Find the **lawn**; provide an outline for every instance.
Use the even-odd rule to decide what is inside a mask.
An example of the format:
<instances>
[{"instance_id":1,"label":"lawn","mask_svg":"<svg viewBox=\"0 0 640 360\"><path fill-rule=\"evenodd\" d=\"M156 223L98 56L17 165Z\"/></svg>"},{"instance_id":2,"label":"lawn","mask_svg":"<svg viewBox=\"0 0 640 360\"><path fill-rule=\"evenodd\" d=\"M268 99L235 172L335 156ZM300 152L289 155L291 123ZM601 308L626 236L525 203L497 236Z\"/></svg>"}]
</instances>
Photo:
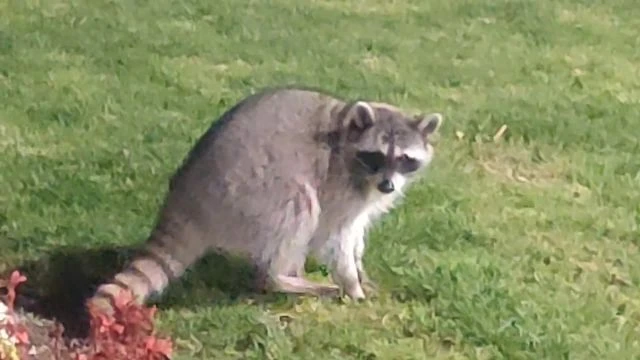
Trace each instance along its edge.
<instances>
[{"instance_id":1,"label":"lawn","mask_svg":"<svg viewBox=\"0 0 640 360\"><path fill-rule=\"evenodd\" d=\"M116 249L138 245L149 233L172 172L197 138L219 114L241 98L264 86L296 83L322 88L345 97L386 101L410 109L442 112L445 116L430 174L407 193L405 201L372 230L364 263L381 288L379 296L361 304L284 296L261 297L236 293L232 284L242 279L214 258L206 258L159 300L159 327L174 338L177 359L640 359L640 229L640 7L635 0L540 0L536 1L478 0L306 0L178 0L0 0L0 271L30 264L32 291L46 293L59 300L82 287L83 282L128 253ZM323 277L317 267L310 266L311 277ZM503 136L493 139L502 125L508 127Z\"/></svg>"}]
</instances>

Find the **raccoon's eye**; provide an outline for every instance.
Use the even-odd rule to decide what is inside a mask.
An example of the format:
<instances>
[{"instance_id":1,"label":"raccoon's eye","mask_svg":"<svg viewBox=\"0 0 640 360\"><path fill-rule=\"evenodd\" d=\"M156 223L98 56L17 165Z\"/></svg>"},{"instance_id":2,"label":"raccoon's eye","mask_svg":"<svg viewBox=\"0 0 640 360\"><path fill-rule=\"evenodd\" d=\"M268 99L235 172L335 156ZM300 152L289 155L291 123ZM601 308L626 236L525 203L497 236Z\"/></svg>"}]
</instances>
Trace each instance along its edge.
<instances>
[{"instance_id":1,"label":"raccoon's eye","mask_svg":"<svg viewBox=\"0 0 640 360\"><path fill-rule=\"evenodd\" d=\"M417 159L412 158L405 154L404 154L398 159L399 167L398 171L401 173L408 173L416 171L420 166L420 161L416 160Z\"/></svg>"},{"instance_id":2,"label":"raccoon's eye","mask_svg":"<svg viewBox=\"0 0 640 360\"><path fill-rule=\"evenodd\" d=\"M371 173L375 173L379 171L384 167L386 160L386 156L381 152L359 151L356 156L357 161L365 167L367 171Z\"/></svg>"}]
</instances>

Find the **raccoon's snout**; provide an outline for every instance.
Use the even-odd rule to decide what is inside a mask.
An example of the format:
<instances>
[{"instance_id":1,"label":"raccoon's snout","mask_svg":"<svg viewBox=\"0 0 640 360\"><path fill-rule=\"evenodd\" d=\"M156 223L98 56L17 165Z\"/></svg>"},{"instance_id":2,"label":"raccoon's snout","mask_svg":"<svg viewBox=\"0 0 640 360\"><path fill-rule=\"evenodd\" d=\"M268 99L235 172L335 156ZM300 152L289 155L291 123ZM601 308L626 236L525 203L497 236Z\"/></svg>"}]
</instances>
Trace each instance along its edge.
<instances>
[{"instance_id":1,"label":"raccoon's snout","mask_svg":"<svg viewBox=\"0 0 640 360\"><path fill-rule=\"evenodd\" d=\"M388 179L385 179L378 183L377 187L380 192L387 194L392 193L395 189L393 182Z\"/></svg>"}]
</instances>

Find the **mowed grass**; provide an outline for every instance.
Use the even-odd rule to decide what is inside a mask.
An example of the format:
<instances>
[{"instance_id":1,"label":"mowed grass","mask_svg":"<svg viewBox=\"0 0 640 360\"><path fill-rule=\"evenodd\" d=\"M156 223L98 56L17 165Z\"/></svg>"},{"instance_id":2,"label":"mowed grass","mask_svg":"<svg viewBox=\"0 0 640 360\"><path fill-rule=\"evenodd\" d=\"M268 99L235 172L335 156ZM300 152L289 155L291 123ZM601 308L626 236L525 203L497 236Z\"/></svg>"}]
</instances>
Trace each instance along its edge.
<instances>
[{"instance_id":1,"label":"mowed grass","mask_svg":"<svg viewBox=\"0 0 640 360\"><path fill-rule=\"evenodd\" d=\"M326 89L345 97L386 101L411 109L443 112L446 118L437 142L437 156L426 179L408 192L404 202L371 231L365 264L381 289L379 296L362 304L280 296L271 302L232 297L214 288L221 269L206 263L172 287L160 305L159 327L175 339L178 359L640 359L640 255L638 251L640 210L640 8L635 1L380 0L266 1L0 0L0 263L4 269L41 258L51 251L137 245L148 235L171 175L195 140L218 115L241 98L264 86L296 83ZM508 129L496 142L493 136L503 124Z\"/></svg>"}]
</instances>

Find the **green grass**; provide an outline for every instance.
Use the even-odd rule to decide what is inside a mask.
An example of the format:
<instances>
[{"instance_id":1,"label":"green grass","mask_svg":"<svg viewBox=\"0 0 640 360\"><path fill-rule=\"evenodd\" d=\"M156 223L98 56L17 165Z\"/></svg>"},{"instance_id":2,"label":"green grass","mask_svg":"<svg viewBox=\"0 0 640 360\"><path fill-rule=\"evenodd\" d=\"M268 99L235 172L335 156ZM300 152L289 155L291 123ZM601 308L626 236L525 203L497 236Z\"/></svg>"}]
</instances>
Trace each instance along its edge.
<instances>
[{"instance_id":1,"label":"green grass","mask_svg":"<svg viewBox=\"0 0 640 360\"><path fill-rule=\"evenodd\" d=\"M638 359L640 319L640 155L640 36L640 8L635 0L488 1L288 0L149 1L117 0L0 0L0 263L5 269L44 257L46 252L139 244L147 236L171 174L195 140L219 114L242 97L264 86L292 83L321 87L347 97L386 101L411 109L443 112L446 116L430 175L408 193L407 201L372 230L365 264L381 288L380 297L359 305L306 298L284 298L254 303L222 294L207 273L221 273L214 263L205 263L170 290L161 306L160 326L176 339L179 359ZM509 129L497 143L491 137L505 123Z\"/></svg>"}]
</instances>

